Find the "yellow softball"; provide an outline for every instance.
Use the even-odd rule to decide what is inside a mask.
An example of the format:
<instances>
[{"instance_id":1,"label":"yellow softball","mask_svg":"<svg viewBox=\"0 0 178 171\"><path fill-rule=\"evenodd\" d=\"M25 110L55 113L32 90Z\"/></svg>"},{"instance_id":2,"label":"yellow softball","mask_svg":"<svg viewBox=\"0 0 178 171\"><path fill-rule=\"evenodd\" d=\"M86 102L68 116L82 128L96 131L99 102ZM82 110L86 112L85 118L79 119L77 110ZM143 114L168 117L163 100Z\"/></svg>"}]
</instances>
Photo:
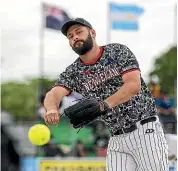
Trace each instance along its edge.
<instances>
[{"instance_id":1,"label":"yellow softball","mask_svg":"<svg viewBox=\"0 0 178 171\"><path fill-rule=\"evenodd\" d=\"M41 124L37 124L35 125L34 125L29 129L28 136L30 142L34 145L41 146L47 144L50 140L50 132L49 128L45 125Z\"/></svg>"}]
</instances>

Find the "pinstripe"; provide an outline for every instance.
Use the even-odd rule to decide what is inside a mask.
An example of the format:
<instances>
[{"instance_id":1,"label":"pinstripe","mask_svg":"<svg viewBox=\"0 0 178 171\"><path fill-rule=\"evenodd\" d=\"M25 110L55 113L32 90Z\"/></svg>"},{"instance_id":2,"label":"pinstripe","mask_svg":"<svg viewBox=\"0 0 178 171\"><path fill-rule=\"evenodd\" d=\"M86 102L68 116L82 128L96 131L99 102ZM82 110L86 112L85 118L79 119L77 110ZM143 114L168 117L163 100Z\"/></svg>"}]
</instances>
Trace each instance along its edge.
<instances>
[{"instance_id":1,"label":"pinstripe","mask_svg":"<svg viewBox=\"0 0 178 171\"><path fill-rule=\"evenodd\" d=\"M128 145L126 140L125 139L124 137L125 142L128 149L131 155L134 159L136 163L137 164L136 157L132 151L132 149L131 151ZM129 140L130 140L130 139L129 138ZM137 165L137 166L138 166L139 165Z\"/></svg>"},{"instance_id":2,"label":"pinstripe","mask_svg":"<svg viewBox=\"0 0 178 171\"><path fill-rule=\"evenodd\" d=\"M126 154L125 167L125 171L127 171L127 154Z\"/></svg>"},{"instance_id":3,"label":"pinstripe","mask_svg":"<svg viewBox=\"0 0 178 171\"><path fill-rule=\"evenodd\" d=\"M118 151L119 151L120 147L120 137L115 137L114 141L115 139L114 143L115 141L115 148L116 146L115 150ZM118 147L119 147L119 148L118 149Z\"/></svg>"},{"instance_id":4,"label":"pinstripe","mask_svg":"<svg viewBox=\"0 0 178 171\"><path fill-rule=\"evenodd\" d=\"M115 142L116 148L119 147L117 150L118 151L120 151L120 138L119 137L115 137Z\"/></svg>"},{"instance_id":5,"label":"pinstripe","mask_svg":"<svg viewBox=\"0 0 178 171\"><path fill-rule=\"evenodd\" d=\"M156 149L157 145L156 146L155 138L155 134L153 134L153 140L155 145L155 149ZM157 159L160 164L160 159L158 154L157 151L157 150L154 151L156 151ZM153 126L153 121L152 123L152 128ZM153 156L154 156L154 155L153 154ZM157 168L157 170L158 170L158 169Z\"/></svg>"},{"instance_id":6,"label":"pinstripe","mask_svg":"<svg viewBox=\"0 0 178 171\"><path fill-rule=\"evenodd\" d=\"M123 139L124 139L125 141L127 140L125 140L125 136L123 137L123 139L121 139L121 144L122 144L122 151L125 152L125 150L124 150L124 143L123 143ZM126 155L126 160L127 160L127 153L124 153ZM125 168L124 171L126 171L126 164L125 164ZM122 162L122 156L121 156L121 162ZM123 167L124 167L124 164ZM124 156L123 156L124 157ZM125 163L126 163L126 162Z\"/></svg>"},{"instance_id":7,"label":"pinstripe","mask_svg":"<svg viewBox=\"0 0 178 171\"><path fill-rule=\"evenodd\" d=\"M126 153L125 149L125 145L123 141L127 142L126 141L126 137L125 136L121 139L122 149L122 153L123 151L126 155L125 151Z\"/></svg>"},{"instance_id":8,"label":"pinstripe","mask_svg":"<svg viewBox=\"0 0 178 171\"><path fill-rule=\"evenodd\" d=\"M124 137L125 142L128 149L132 156L135 158L135 156L130 149L128 145L126 140L125 139Z\"/></svg>"},{"instance_id":9,"label":"pinstripe","mask_svg":"<svg viewBox=\"0 0 178 171\"><path fill-rule=\"evenodd\" d=\"M165 152L166 150L165 154L166 152L166 167L168 168L169 165L168 160L168 145L166 144ZM165 135L164 134L164 136L165 136ZM165 137L165 139L166 139L166 138ZM167 142L166 141L166 143L167 143Z\"/></svg>"},{"instance_id":10,"label":"pinstripe","mask_svg":"<svg viewBox=\"0 0 178 171\"><path fill-rule=\"evenodd\" d=\"M164 143L161 141L163 140L162 137L163 139L162 134L159 134L160 138L160 142L162 149L161 147L162 155L162 163L161 163L165 171L166 167L164 164L165 164L165 160L164 147Z\"/></svg>"},{"instance_id":11,"label":"pinstripe","mask_svg":"<svg viewBox=\"0 0 178 171\"><path fill-rule=\"evenodd\" d=\"M131 151L128 145L126 139L125 141L125 137L124 139L126 144L129 151Z\"/></svg>"},{"instance_id":12,"label":"pinstripe","mask_svg":"<svg viewBox=\"0 0 178 171\"><path fill-rule=\"evenodd\" d=\"M134 171L139 171L137 170L138 168L137 166Z\"/></svg>"},{"instance_id":13,"label":"pinstripe","mask_svg":"<svg viewBox=\"0 0 178 171\"><path fill-rule=\"evenodd\" d=\"M165 170L166 171L167 171L166 168L168 167L167 158L166 159L167 155L166 148L164 145L164 142L163 144L163 148L164 146L163 151L163 159L164 157L163 163Z\"/></svg>"},{"instance_id":14,"label":"pinstripe","mask_svg":"<svg viewBox=\"0 0 178 171\"><path fill-rule=\"evenodd\" d=\"M145 131L143 127L143 133L144 133L145 133L145 134L142 135L144 136L145 149L146 148L148 160L150 164L152 170L153 170L152 165L152 163L150 161L149 153L146 142L146 136L145 138L146 135ZM147 124L147 130L148 128L148 122ZM148 132L148 134L149 134L149 133Z\"/></svg>"},{"instance_id":15,"label":"pinstripe","mask_svg":"<svg viewBox=\"0 0 178 171\"><path fill-rule=\"evenodd\" d=\"M164 146L163 137L164 139L164 134L162 133L159 134L160 138L161 145L162 149L161 147L162 155L162 163L161 163L164 169L164 171L166 170L166 165L164 165L168 163L165 161L166 159L165 155L166 157L165 149L167 148Z\"/></svg>"},{"instance_id":16,"label":"pinstripe","mask_svg":"<svg viewBox=\"0 0 178 171\"><path fill-rule=\"evenodd\" d=\"M121 155L121 171L122 171L122 153L120 153Z\"/></svg>"},{"instance_id":17,"label":"pinstripe","mask_svg":"<svg viewBox=\"0 0 178 171\"><path fill-rule=\"evenodd\" d=\"M113 153L112 151L111 153L111 159L110 163L112 170L113 171L114 171L112 163L113 164L115 162L112 162L113 160L113 155L112 157Z\"/></svg>"},{"instance_id":18,"label":"pinstripe","mask_svg":"<svg viewBox=\"0 0 178 171\"><path fill-rule=\"evenodd\" d=\"M108 149L110 149L111 143L111 136L108 144Z\"/></svg>"},{"instance_id":19,"label":"pinstripe","mask_svg":"<svg viewBox=\"0 0 178 171\"><path fill-rule=\"evenodd\" d=\"M166 157L164 156L168 155L166 153L166 146L165 146L163 141L164 135L162 132L160 135L161 139L160 137L162 146L162 150L163 154L162 152L163 162L162 163L166 171L166 167L165 164L167 164Z\"/></svg>"},{"instance_id":20,"label":"pinstripe","mask_svg":"<svg viewBox=\"0 0 178 171\"><path fill-rule=\"evenodd\" d=\"M122 146L121 151L124 152L122 153L121 154L121 168L123 168L122 161L123 161L123 153L125 154L126 154L124 151L124 146L123 148L124 144L123 146L124 143L122 142L124 138L125 139L124 135L121 139L121 142L120 142ZM125 170L124 169L124 171L125 171Z\"/></svg>"},{"instance_id":21,"label":"pinstripe","mask_svg":"<svg viewBox=\"0 0 178 171\"><path fill-rule=\"evenodd\" d=\"M110 149L113 149L114 144L113 143L113 138L112 136L110 147Z\"/></svg>"},{"instance_id":22,"label":"pinstripe","mask_svg":"<svg viewBox=\"0 0 178 171\"><path fill-rule=\"evenodd\" d=\"M142 159L140 155L139 148L138 149L138 153L140 161L141 161L142 167L143 169L143 166ZM136 143L137 148L138 147L137 143L134 132L133 133L134 139ZM138 132L138 131L137 130L137 132Z\"/></svg>"},{"instance_id":23,"label":"pinstripe","mask_svg":"<svg viewBox=\"0 0 178 171\"><path fill-rule=\"evenodd\" d=\"M116 154L116 171L117 171L117 152ZM118 171L119 171L119 170L118 169Z\"/></svg>"},{"instance_id":24,"label":"pinstripe","mask_svg":"<svg viewBox=\"0 0 178 171\"><path fill-rule=\"evenodd\" d=\"M163 160L162 156L163 156L162 152L162 148L160 147L160 143L159 143L161 140L161 139L158 132L159 131L157 127L156 125L156 130L158 139L159 139L158 146L160 153L160 158L161 156L160 163L160 169L162 169L162 171L163 171L162 167L163 169L162 160Z\"/></svg>"},{"instance_id":25,"label":"pinstripe","mask_svg":"<svg viewBox=\"0 0 178 171\"><path fill-rule=\"evenodd\" d=\"M119 149L118 147L119 154L119 158L121 158L121 163L122 161L122 155L121 157L122 154L120 152L120 148L121 148L120 144L120 140L122 143L122 138L120 137L116 137L116 140L117 138ZM121 164L121 171L122 171L122 162ZM120 171L120 170L119 169L119 171Z\"/></svg>"},{"instance_id":26,"label":"pinstripe","mask_svg":"<svg viewBox=\"0 0 178 171\"><path fill-rule=\"evenodd\" d=\"M165 158L166 168L168 168L168 151L167 142L164 134L162 132L163 139L161 139L166 141L166 145L163 141L164 146L165 144L164 153L165 155L164 156Z\"/></svg>"},{"instance_id":27,"label":"pinstripe","mask_svg":"<svg viewBox=\"0 0 178 171\"><path fill-rule=\"evenodd\" d=\"M113 168L115 168L114 171L116 170L117 171L117 154L116 154L116 151L113 151L113 157L114 157L114 160L112 161L112 164L113 164ZM116 167L116 168L115 167Z\"/></svg>"},{"instance_id":28,"label":"pinstripe","mask_svg":"<svg viewBox=\"0 0 178 171\"><path fill-rule=\"evenodd\" d=\"M116 149L115 137L113 137L113 142L112 140L113 145L112 150L115 151Z\"/></svg>"},{"instance_id":29,"label":"pinstripe","mask_svg":"<svg viewBox=\"0 0 178 171\"><path fill-rule=\"evenodd\" d=\"M115 149L114 141L114 137L112 137L112 139L110 147L112 151Z\"/></svg>"},{"instance_id":30,"label":"pinstripe","mask_svg":"<svg viewBox=\"0 0 178 171\"><path fill-rule=\"evenodd\" d=\"M141 146L142 151L142 155L143 153L144 154L143 150L143 146L141 145L143 145L141 141L140 135L139 132L140 134L140 129L138 129L138 133ZM145 166L147 167L146 160L145 160L145 156L143 155L144 163L145 161ZM143 125L142 128L144 131ZM143 166L144 166L144 165L143 164ZM144 168L143 167L143 169L144 169ZM147 169L148 171L148 168Z\"/></svg>"},{"instance_id":31,"label":"pinstripe","mask_svg":"<svg viewBox=\"0 0 178 171\"><path fill-rule=\"evenodd\" d=\"M109 141L108 148L108 152L106 157L107 161L106 159L107 165L107 171L111 170L109 168L111 167L109 166L110 164L109 157L111 153L111 149L110 151L111 148L112 138L112 136Z\"/></svg>"},{"instance_id":32,"label":"pinstripe","mask_svg":"<svg viewBox=\"0 0 178 171\"><path fill-rule=\"evenodd\" d=\"M109 152L110 152L109 150L106 158L107 166L107 171L109 171L109 160L108 162L109 158Z\"/></svg>"},{"instance_id":33,"label":"pinstripe","mask_svg":"<svg viewBox=\"0 0 178 171\"><path fill-rule=\"evenodd\" d=\"M137 155L135 155L133 151L137 150L135 149L131 151L131 152L135 159L138 167L139 164L139 161L137 157ZM134 147L130 138L131 133L130 135L129 133L129 139L131 143L132 147Z\"/></svg>"},{"instance_id":34,"label":"pinstripe","mask_svg":"<svg viewBox=\"0 0 178 171\"><path fill-rule=\"evenodd\" d=\"M151 168L153 171L154 166L152 169L152 165L151 160L149 155L149 151L147 147L146 140L146 136L145 138L146 134L144 134L144 140L147 153L148 159L150 163ZM148 133L149 135L149 141L151 145L150 137L150 133ZM147 124L147 130L148 128L148 122Z\"/></svg>"},{"instance_id":35,"label":"pinstripe","mask_svg":"<svg viewBox=\"0 0 178 171\"><path fill-rule=\"evenodd\" d=\"M168 168L168 161L166 157L167 150L166 145L163 138L164 138L163 133L159 133L158 131L160 131L158 125L157 125L155 133L154 132L152 137L151 133L145 134L145 131L150 128L148 122L147 125L143 127L142 125L138 130L136 134L133 130L133 132L126 135L120 136L113 136L111 140L108 147L109 147L111 151L110 152L108 156L107 154L107 167L108 171L126 171L128 170L127 165L130 164L128 161L130 162L130 158L129 160L127 152L131 154L131 157L136 160L136 166L137 164L135 171L138 171L138 169L144 171L158 171L169 171L164 169ZM152 122L152 130L154 127L154 122ZM143 131L143 137L140 132L140 131ZM151 149L147 148L151 146ZM157 166L157 162L159 163ZM128 167L131 169L133 168ZM138 138L137 136L138 133ZM153 151L155 150L156 152ZM160 164L160 169L159 167Z\"/></svg>"}]
</instances>

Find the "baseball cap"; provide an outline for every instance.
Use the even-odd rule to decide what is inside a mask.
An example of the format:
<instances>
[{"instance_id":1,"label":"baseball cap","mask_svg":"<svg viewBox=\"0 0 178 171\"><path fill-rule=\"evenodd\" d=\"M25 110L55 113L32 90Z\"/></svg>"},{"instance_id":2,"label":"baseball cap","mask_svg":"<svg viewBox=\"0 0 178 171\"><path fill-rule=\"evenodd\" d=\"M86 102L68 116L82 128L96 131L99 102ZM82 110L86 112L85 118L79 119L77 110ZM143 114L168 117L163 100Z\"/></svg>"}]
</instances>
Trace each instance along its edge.
<instances>
[{"instance_id":1,"label":"baseball cap","mask_svg":"<svg viewBox=\"0 0 178 171\"><path fill-rule=\"evenodd\" d=\"M92 29L92 26L89 22L82 18L74 18L69 20L65 23L64 24L61 29L61 32L66 36L67 36L67 32L70 27L75 24L80 24L84 26L88 27Z\"/></svg>"}]
</instances>

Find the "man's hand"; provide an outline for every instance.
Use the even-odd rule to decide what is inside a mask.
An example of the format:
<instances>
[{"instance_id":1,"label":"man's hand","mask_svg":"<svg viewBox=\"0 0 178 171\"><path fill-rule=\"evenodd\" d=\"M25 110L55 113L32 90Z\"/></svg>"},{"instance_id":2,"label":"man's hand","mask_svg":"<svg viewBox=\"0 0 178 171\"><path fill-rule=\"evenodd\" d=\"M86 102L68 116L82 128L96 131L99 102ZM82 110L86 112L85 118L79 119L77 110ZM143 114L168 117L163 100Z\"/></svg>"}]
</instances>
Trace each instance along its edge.
<instances>
[{"instance_id":1,"label":"man's hand","mask_svg":"<svg viewBox=\"0 0 178 171\"><path fill-rule=\"evenodd\" d=\"M57 125L59 121L59 111L58 113L59 104L65 95L69 94L69 90L67 90L67 89L63 87L58 86L56 87L55 87L46 94L44 102L44 106L47 112L46 113L44 117L45 122L47 125L52 124L53 124Z\"/></svg>"},{"instance_id":2,"label":"man's hand","mask_svg":"<svg viewBox=\"0 0 178 171\"><path fill-rule=\"evenodd\" d=\"M51 124L57 125L59 121L60 118L58 110L54 109L49 109L51 110L48 110L46 114L44 116L45 123L48 125Z\"/></svg>"}]
</instances>

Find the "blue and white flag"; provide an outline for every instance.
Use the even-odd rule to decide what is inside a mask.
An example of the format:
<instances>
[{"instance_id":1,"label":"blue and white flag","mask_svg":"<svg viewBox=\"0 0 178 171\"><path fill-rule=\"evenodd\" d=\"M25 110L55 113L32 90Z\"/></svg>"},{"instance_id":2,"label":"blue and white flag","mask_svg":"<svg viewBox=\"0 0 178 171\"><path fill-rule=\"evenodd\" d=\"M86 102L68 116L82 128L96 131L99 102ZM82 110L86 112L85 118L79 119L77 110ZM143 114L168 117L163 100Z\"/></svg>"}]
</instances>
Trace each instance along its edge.
<instances>
[{"instance_id":1,"label":"blue and white flag","mask_svg":"<svg viewBox=\"0 0 178 171\"><path fill-rule=\"evenodd\" d=\"M139 28L139 19L140 15L144 13L144 9L136 5L125 4L111 3L109 4L110 14L110 21L111 29L116 30L120 29L121 30L138 30Z\"/></svg>"}]
</instances>

